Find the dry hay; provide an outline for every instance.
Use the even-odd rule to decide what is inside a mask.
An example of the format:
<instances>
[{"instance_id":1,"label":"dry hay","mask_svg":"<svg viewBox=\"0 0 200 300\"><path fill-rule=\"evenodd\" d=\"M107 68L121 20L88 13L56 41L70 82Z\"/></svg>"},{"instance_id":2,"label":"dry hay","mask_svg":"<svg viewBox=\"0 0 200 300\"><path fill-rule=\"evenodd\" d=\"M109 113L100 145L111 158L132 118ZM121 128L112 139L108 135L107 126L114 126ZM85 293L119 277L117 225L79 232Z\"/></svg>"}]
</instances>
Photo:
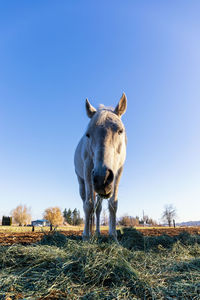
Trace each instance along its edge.
<instances>
[{"instance_id":1,"label":"dry hay","mask_svg":"<svg viewBox=\"0 0 200 300\"><path fill-rule=\"evenodd\" d=\"M89 242L82 242L79 237L67 237L57 232L53 234L45 236L39 243L25 246L18 244L0 247L0 300L9 297L13 299L133 299L200 299L200 236L191 236L187 234L183 234L178 237L159 236L154 238L144 236L133 229L127 229L119 234L119 245L105 237L98 239L94 238Z\"/></svg>"}]
</instances>

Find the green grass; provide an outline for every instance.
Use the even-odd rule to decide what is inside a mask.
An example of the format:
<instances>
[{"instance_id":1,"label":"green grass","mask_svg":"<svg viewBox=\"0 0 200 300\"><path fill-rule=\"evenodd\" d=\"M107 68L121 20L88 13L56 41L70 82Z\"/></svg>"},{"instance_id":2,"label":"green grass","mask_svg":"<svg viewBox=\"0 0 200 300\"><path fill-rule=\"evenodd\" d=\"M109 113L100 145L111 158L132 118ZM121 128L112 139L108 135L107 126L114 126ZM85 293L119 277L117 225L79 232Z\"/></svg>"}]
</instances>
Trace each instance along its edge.
<instances>
[{"instance_id":1,"label":"green grass","mask_svg":"<svg viewBox=\"0 0 200 300\"><path fill-rule=\"evenodd\" d=\"M98 239L93 238L90 242L82 242L81 237L66 237L57 232L52 235L46 235L39 243L26 246L18 245L0 247L0 299L5 299L7 295L15 299L119 299L200 299L200 236L191 236L187 234L182 234L177 237L162 236L158 237L145 237L134 229L127 229L119 234L119 245L105 237Z\"/></svg>"}]
</instances>

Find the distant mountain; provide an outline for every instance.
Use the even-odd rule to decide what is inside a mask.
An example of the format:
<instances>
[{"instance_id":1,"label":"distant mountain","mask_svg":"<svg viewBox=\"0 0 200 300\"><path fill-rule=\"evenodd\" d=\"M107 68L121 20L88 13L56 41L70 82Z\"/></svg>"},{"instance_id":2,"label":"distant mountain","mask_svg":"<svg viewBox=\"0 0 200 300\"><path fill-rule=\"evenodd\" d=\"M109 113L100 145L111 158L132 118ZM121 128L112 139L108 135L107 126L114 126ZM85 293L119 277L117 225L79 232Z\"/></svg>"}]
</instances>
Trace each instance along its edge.
<instances>
[{"instance_id":1,"label":"distant mountain","mask_svg":"<svg viewBox=\"0 0 200 300\"><path fill-rule=\"evenodd\" d=\"M178 223L175 225L180 226L200 226L200 221L187 221L189 222L184 222Z\"/></svg>"}]
</instances>

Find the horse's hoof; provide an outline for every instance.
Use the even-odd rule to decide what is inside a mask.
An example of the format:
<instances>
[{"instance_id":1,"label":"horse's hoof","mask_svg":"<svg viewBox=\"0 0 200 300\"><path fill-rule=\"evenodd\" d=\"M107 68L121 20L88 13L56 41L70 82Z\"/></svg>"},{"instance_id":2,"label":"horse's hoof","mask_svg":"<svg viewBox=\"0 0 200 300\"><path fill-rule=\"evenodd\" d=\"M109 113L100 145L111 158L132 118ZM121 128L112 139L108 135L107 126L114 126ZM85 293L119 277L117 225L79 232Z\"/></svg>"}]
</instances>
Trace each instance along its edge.
<instances>
[{"instance_id":1,"label":"horse's hoof","mask_svg":"<svg viewBox=\"0 0 200 300\"><path fill-rule=\"evenodd\" d=\"M112 241L116 242L118 245L119 243L117 239L117 236L113 235L109 235L109 239Z\"/></svg>"}]
</instances>

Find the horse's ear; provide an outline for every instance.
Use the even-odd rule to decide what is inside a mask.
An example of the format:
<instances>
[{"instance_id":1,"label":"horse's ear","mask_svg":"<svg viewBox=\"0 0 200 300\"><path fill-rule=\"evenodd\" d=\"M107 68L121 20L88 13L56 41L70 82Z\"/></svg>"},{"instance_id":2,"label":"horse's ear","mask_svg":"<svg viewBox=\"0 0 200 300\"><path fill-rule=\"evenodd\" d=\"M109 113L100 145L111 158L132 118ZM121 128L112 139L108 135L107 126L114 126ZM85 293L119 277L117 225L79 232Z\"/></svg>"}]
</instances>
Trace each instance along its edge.
<instances>
[{"instance_id":1,"label":"horse's ear","mask_svg":"<svg viewBox=\"0 0 200 300\"><path fill-rule=\"evenodd\" d=\"M87 98L86 100L86 111L89 118L93 118L91 117L96 113L96 109L92 106L88 100Z\"/></svg>"},{"instance_id":2,"label":"horse's ear","mask_svg":"<svg viewBox=\"0 0 200 300\"><path fill-rule=\"evenodd\" d=\"M121 98L119 102L114 111L120 118L125 112L127 107L127 99L125 93L123 93Z\"/></svg>"}]
</instances>

